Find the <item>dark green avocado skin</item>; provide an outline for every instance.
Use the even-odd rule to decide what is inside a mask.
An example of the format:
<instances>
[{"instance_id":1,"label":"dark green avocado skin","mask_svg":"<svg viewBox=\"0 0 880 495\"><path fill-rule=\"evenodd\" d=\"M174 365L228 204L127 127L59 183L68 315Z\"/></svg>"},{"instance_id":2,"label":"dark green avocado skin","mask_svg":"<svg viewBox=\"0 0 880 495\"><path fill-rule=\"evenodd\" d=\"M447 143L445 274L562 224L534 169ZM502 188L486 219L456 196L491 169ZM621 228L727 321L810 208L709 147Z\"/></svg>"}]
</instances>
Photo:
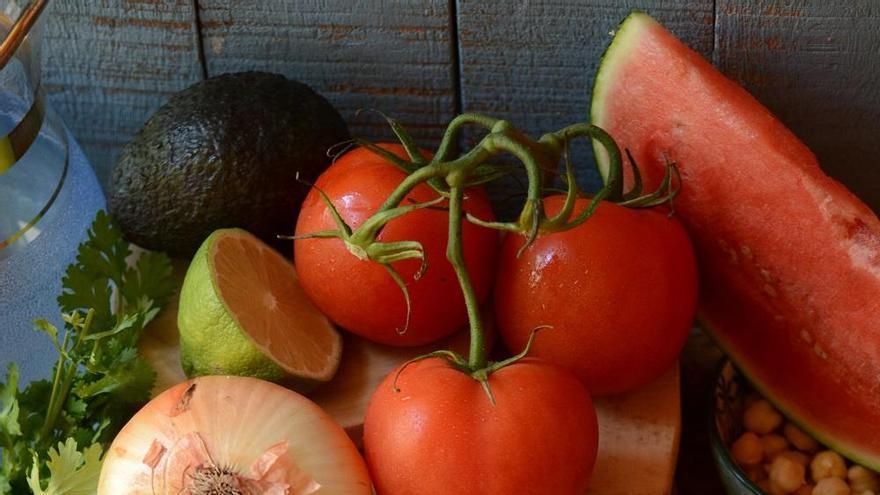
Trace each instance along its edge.
<instances>
[{"instance_id":1,"label":"dark green avocado skin","mask_svg":"<svg viewBox=\"0 0 880 495\"><path fill-rule=\"evenodd\" d=\"M312 184L329 163L327 149L350 138L346 124L329 102L306 85L275 74L254 72L218 75L196 84L176 94L152 116L131 142L124 148L111 176L108 198L110 211L130 241L147 249L164 251L176 256L191 256L210 233L219 228L241 227L289 253L290 241L278 242L276 234L292 234L300 205L309 188L296 178Z\"/></svg>"}]
</instances>

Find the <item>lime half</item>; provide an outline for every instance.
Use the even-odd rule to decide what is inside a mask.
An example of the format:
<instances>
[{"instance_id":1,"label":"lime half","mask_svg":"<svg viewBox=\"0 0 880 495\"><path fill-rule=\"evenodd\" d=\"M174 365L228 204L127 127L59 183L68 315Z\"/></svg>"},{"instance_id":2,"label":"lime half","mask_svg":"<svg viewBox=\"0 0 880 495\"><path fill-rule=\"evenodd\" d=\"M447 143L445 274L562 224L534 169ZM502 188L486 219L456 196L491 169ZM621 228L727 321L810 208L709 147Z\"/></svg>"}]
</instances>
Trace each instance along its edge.
<instances>
[{"instance_id":1,"label":"lime half","mask_svg":"<svg viewBox=\"0 0 880 495\"><path fill-rule=\"evenodd\" d=\"M248 232L238 229L222 229L214 232L204 241L192 260L181 289L178 322L182 368L189 377L205 375L233 375L254 377L285 384L300 391L306 391L331 379L339 366L342 349L341 337L331 323L311 302L300 286L293 265L273 249Z\"/></svg>"}]
</instances>

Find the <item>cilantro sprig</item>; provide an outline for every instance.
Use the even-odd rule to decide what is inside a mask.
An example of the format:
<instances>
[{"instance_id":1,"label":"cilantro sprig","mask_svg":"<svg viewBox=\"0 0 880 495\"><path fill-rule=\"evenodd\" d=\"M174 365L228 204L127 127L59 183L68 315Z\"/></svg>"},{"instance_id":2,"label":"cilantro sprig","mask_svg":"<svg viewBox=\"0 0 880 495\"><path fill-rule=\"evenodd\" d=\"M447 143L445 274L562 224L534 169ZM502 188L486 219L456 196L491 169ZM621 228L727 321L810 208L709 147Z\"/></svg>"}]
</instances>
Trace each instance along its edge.
<instances>
[{"instance_id":1,"label":"cilantro sprig","mask_svg":"<svg viewBox=\"0 0 880 495\"><path fill-rule=\"evenodd\" d=\"M76 262L68 266L62 281L63 289L58 299L64 323L60 330L46 320L37 320L34 327L48 336L58 354L51 380L34 381L19 392L19 372L15 362L9 365L5 383L0 383L0 494L32 492L36 494L69 495L95 493L102 452L134 412L147 401L155 379L155 371L138 353L136 346L145 326L158 315L175 290L170 260L163 253L143 252L134 263L128 263L133 254L121 231L107 213L99 211L88 233L88 239L79 246Z\"/></svg>"}]
</instances>

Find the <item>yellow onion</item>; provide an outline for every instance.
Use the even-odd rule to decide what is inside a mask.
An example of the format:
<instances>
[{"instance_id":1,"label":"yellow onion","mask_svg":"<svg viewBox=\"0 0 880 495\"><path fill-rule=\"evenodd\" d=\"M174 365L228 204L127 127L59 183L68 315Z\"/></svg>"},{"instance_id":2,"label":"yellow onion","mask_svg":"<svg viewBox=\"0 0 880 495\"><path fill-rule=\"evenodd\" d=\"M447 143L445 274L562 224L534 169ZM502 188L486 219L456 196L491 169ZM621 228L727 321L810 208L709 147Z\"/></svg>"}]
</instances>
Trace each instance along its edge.
<instances>
[{"instance_id":1,"label":"yellow onion","mask_svg":"<svg viewBox=\"0 0 880 495\"><path fill-rule=\"evenodd\" d=\"M162 393L146 405L128 422L110 446L103 464L98 491L98 495L257 495L370 495L372 491L367 469L361 456L342 428L320 408L303 396L277 385L253 378L206 376L184 382Z\"/></svg>"}]
</instances>

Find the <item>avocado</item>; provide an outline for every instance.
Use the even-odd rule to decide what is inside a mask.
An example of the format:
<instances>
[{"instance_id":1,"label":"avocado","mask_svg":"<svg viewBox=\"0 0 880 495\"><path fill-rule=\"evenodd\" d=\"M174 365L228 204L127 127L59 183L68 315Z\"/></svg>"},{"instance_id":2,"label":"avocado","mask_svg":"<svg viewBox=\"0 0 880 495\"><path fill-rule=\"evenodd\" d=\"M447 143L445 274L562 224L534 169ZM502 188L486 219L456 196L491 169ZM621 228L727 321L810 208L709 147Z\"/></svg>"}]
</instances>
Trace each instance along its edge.
<instances>
[{"instance_id":1,"label":"avocado","mask_svg":"<svg viewBox=\"0 0 880 495\"><path fill-rule=\"evenodd\" d=\"M109 209L129 240L145 248L182 256L191 256L209 234L218 228L241 227L279 248L278 234L292 234L300 205L308 190L306 183L314 182L329 163L328 149L350 138L346 124L329 102L306 85L277 74L258 72L243 72L213 77L193 85L171 97L146 123L132 141L125 146L112 172L108 194Z\"/></svg>"}]
</instances>

